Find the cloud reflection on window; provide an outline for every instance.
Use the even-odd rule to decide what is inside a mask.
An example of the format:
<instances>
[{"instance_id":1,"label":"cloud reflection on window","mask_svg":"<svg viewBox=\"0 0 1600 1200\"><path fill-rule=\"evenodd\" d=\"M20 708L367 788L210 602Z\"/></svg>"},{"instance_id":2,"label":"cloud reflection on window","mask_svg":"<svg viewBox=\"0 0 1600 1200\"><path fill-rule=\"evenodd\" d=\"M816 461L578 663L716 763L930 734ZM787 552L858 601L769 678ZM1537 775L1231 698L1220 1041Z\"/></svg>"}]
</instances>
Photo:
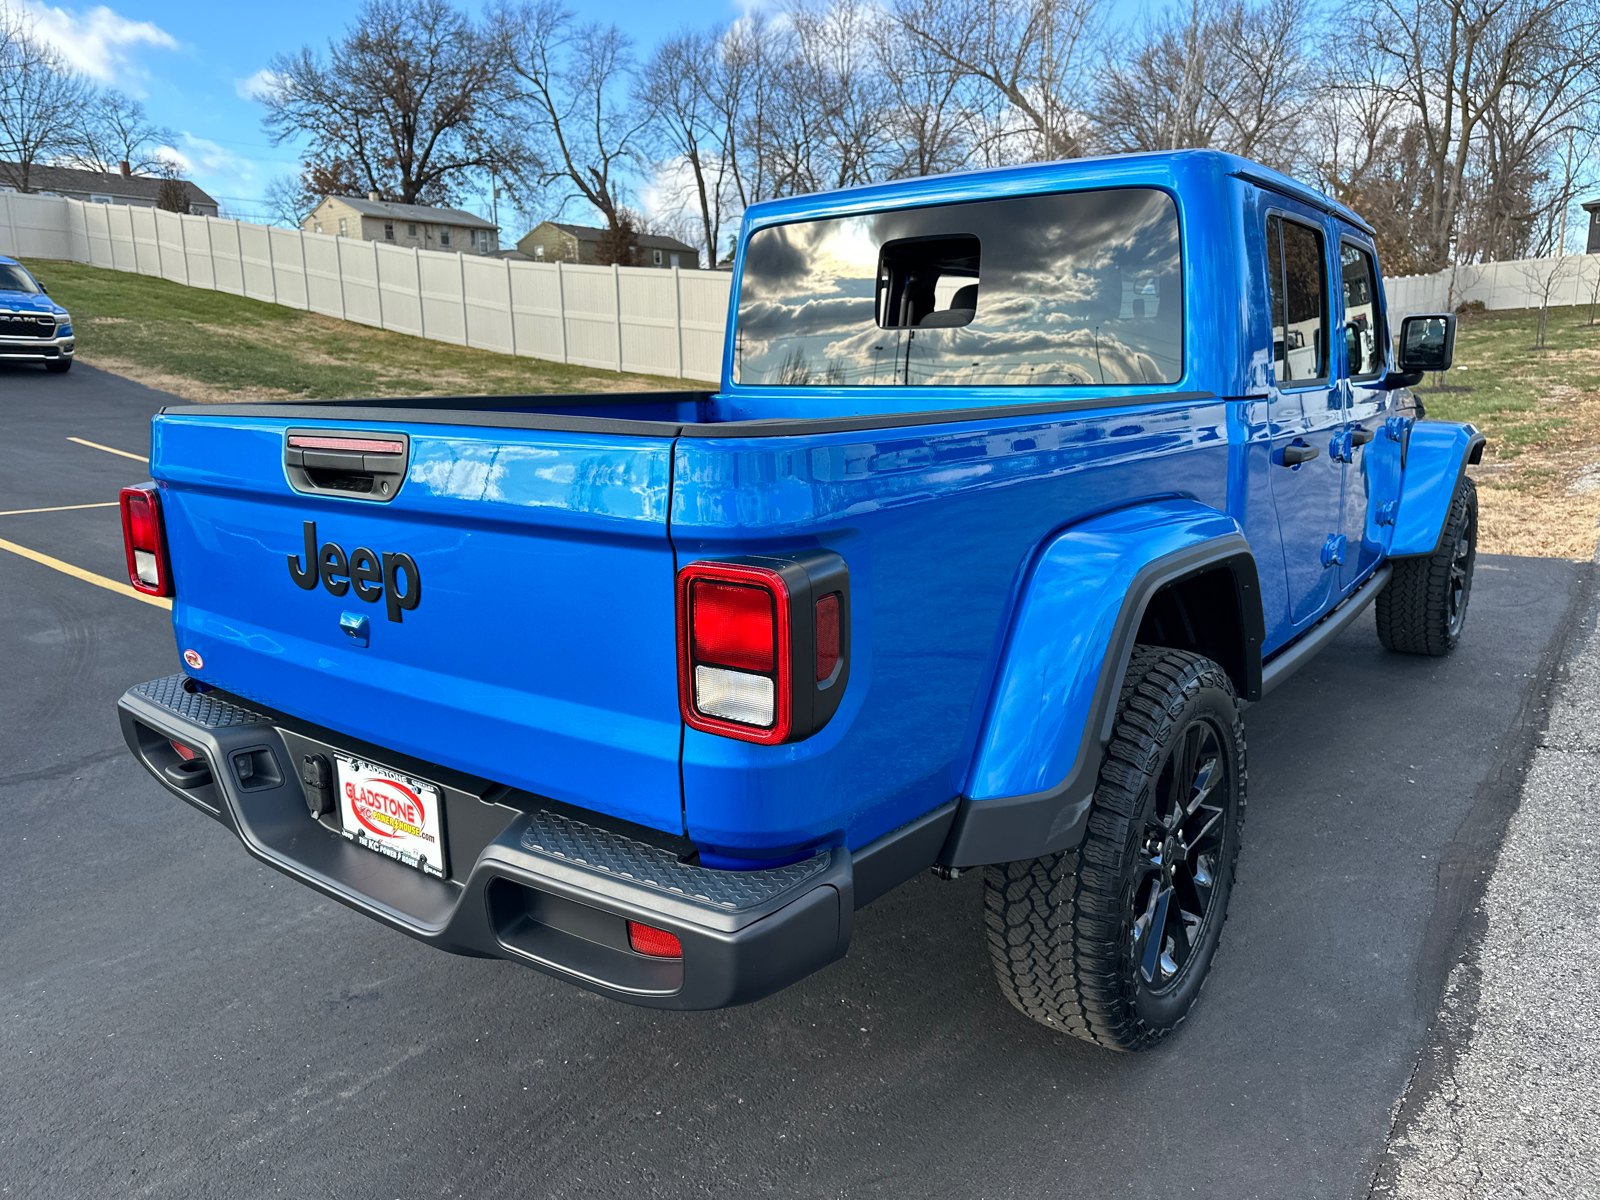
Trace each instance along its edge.
<instances>
[{"instance_id":1,"label":"cloud reflection on window","mask_svg":"<svg viewBox=\"0 0 1600 1200\"><path fill-rule=\"evenodd\" d=\"M1182 375L1182 291L1180 241L1175 205L1165 193L1151 189L1117 189L972 202L773 226L752 234L745 253L735 345L735 382L747 386L1039 386L1146 385L1176 382ZM941 298L935 305L965 304L977 304L969 323L964 314L926 313L910 328L883 328L879 318L880 246L905 239L949 239L976 236L980 246L978 274L924 281Z\"/></svg>"}]
</instances>

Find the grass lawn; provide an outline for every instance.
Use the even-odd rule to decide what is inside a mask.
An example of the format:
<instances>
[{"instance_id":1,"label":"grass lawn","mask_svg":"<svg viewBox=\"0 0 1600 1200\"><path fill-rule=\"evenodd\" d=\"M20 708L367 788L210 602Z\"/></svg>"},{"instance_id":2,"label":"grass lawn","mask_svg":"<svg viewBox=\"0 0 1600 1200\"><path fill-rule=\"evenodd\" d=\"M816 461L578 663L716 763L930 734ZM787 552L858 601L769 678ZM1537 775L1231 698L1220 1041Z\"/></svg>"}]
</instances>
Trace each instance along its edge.
<instances>
[{"instance_id":1,"label":"grass lawn","mask_svg":"<svg viewBox=\"0 0 1600 1200\"><path fill-rule=\"evenodd\" d=\"M210 401L701 388L704 384L658 377L619 374L458 347L147 277L52 260L28 264L73 314L79 357L93 364L192 400ZM1587 306L1550 310L1545 349L1534 349L1537 313L1526 309L1462 315L1453 368L1442 383L1430 378L1420 390L1430 416L1476 422L1490 437L1484 463L1471 471L1481 487L1481 545L1485 552L1591 558L1600 521L1600 324L1590 325Z\"/></svg>"},{"instance_id":2,"label":"grass lawn","mask_svg":"<svg viewBox=\"0 0 1600 1200\"><path fill-rule=\"evenodd\" d=\"M578 392L706 388L705 383L603 371L461 347L382 330L215 291L190 288L156 278L59 261L32 260L26 265L72 314L79 359L194 401L215 401L432 395Z\"/></svg>"},{"instance_id":3,"label":"grass lawn","mask_svg":"<svg viewBox=\"0 0 1600 1200\"><path fill-rule=\"evenodd\" d=\"M1589 324L1589 306L1550 309L1545 349L1535 349L1537 311L1517 310L1463 314L1459 323L1454 367L1439 388L1431 376L1419 391L1431 417L1475 422L1489 437L1483 464L1470 472L1479 484L1481 513L1480 546L1485 552L1582 558L1593 556L1600 517L1600 324Z\"/></svg>"}]
</instances>

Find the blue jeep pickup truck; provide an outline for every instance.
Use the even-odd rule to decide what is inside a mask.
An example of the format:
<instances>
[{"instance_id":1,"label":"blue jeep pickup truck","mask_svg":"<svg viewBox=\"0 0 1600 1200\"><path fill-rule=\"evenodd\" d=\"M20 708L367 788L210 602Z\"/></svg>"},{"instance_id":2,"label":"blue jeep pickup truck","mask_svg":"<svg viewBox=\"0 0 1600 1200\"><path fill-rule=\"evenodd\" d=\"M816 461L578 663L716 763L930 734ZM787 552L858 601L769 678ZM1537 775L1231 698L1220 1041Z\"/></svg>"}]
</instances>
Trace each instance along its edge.
<instances>
[{"instance_id":1,"label":"blue jeep pickup truck","mask_svg":"<svg viewBox=\"0 0 1600 1200\"><path fill-rule=\"evenodd\" d=\"M1229 900L1247 795L1243 706L1264 696L1375 601L1379 636L1391 651L1442 656L1458 643L1473 578L1479 433L1469 425L1422 420L1409 388L1452 358L1453 317L1409 317L1391 332L1371 229L1352 211L1268 168L1211 152L1073 161L907 181L752 206L739 237L721 385L715 392L415 399L169 407L153 420L150 482L122 494L131 584L170 598L183 673L132 687L119 703L128 746L161 784L234 832L257 859L393 928L453 953L500 956L627 1003L694 1010L754 1001L845 954L856 910L918 873L984 870L986 932L1002 994L1027 1016L1110 1048L1141 1049L1174 1030L1192 1005L1216 950Z\"/></svg>"}]
</instances>

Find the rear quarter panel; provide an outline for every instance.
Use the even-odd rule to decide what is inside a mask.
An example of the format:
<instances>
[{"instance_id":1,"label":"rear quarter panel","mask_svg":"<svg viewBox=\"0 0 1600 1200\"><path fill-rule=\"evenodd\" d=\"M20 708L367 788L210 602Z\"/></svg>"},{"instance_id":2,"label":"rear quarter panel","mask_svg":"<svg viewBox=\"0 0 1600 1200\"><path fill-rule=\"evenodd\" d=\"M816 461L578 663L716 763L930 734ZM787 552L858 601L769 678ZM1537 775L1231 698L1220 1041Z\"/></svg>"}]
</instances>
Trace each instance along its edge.
<instances>
[{"instance_id":1,"label":"rear quarter panel","mask_svg":"<svg viewBox=\"0 0 1600 1200\"><path fill-rule=\"evenodd\" d=\"M854 652L848 688L839 711L821 733L803 742L766 748L689 730L685 731L683 777L687 831L698 844L739 854L828 842L857 848L962 793L1012 608L1035 551L1050 533L1084 517L1161 497L1183 497L1220 511L1228 505L1228 404L1216 400L1178 402L1052 419L1006 419L877 434L834 434L807 438L679 439L676 452L672 534L679 561L824 546L844 555L851 572Z\"/></svg>"}]
</instances>

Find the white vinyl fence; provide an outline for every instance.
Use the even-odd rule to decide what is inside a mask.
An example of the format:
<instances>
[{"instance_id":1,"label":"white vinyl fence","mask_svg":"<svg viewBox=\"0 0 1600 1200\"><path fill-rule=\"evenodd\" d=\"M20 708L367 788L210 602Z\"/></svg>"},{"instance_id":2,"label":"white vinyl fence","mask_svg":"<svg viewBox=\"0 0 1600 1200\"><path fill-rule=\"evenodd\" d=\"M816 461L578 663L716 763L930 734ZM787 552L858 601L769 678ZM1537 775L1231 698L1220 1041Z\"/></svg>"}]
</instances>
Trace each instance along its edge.
<instances>
[{"instance_id":1,"label":"white vinyl fence","mask_svg":"<svg viewBox=\"0 0 1600 1200\"><path fill-rule=\"evenodd\" d=\"M87 203L62 197L0 192L0 255L64 260L153 276L454 344L584 366L717 382L719 378L730 283L728 272L546 264L396 247L374 242L123 205Z\"/></svg>"},{"instance_id":2,"label":"white vinyl fence","mask_svg":"<svg viewBox=\"0 0 1600 1200\"><path fill-rule=\"evenodd\" d=\"M1541 307L1547 293L1550 307L1588 305L1600 281L1600 254L1488 263L1451 268L1437 273L1387 279L1385 288L1391 327L1398 330L1399 320L1410 313L1455 311L1462 304L1480 300L1488 310Z\"/></svg>"}]
</instances>

